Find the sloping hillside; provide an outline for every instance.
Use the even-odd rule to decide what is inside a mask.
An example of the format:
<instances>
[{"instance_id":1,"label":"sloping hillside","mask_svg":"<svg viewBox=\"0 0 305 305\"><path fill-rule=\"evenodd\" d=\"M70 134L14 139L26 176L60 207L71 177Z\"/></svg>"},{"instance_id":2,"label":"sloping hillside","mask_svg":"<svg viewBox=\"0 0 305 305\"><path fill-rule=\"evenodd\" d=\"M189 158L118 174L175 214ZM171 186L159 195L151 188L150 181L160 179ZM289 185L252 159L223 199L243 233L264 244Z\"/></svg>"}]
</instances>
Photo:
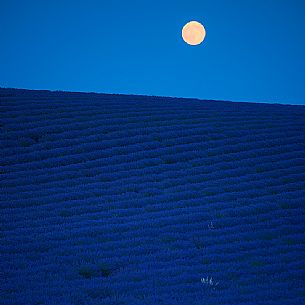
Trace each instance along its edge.
<instances>
[{"instance_id":1,"label":"sloping hillside","mask_svg":"<svg viewBox=\"0 0 305 305\"><path fill-rule=\"evenodd\" d=\"M272 304L305 305L305 106L226 102L154 97L0 89L1 192L1 210L0 305L64 304L69 305L211 305Z\"/></svg>"}]
</instances>

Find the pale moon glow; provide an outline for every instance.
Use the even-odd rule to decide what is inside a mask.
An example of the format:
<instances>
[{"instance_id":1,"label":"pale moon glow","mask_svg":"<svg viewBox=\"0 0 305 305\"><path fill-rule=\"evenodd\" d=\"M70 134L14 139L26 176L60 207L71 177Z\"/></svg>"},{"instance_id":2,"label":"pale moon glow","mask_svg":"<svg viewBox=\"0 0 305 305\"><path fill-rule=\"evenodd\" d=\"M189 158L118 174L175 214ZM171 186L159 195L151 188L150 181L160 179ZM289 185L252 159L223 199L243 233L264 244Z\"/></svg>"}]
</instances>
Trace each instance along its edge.
<instances>
[{"instance_id":1,"label":"pale moon glow","mask_svg":"<svg viewBox=\"0 0 305 305\"><path fill-rule=\"evenodd\" d=\"M182 37L185 42L190 45L198 45L202 43L206 35L206 32L204 26L200 23L196 21L191 21L186 24L185 25L182 30Z\"/></svg>"}]
</instances>

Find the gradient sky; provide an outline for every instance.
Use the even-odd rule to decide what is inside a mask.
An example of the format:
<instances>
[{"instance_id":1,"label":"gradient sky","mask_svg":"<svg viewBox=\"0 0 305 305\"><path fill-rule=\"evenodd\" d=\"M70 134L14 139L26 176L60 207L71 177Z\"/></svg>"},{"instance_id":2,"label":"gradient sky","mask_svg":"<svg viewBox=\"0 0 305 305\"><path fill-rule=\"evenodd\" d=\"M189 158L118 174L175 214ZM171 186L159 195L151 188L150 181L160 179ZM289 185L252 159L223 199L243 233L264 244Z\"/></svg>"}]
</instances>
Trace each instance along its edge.
<instances>
[{"instance_id":1,"label":"gradient sky","mask_svg":"<svg viewBox=\"0 0 305 305\"><path fill-rule=\"evenodd\" d=\"M305 104L305 1L301 0L162 0L138 0L34 1L0 0L0 87L79 91L170 96L221 100L263 102L294 104ZM181 30L184 24L191 20L198 20L205 26L207 33L205 41L199 46L189 46L181 39Z\"/></svg>"}]
</instances>

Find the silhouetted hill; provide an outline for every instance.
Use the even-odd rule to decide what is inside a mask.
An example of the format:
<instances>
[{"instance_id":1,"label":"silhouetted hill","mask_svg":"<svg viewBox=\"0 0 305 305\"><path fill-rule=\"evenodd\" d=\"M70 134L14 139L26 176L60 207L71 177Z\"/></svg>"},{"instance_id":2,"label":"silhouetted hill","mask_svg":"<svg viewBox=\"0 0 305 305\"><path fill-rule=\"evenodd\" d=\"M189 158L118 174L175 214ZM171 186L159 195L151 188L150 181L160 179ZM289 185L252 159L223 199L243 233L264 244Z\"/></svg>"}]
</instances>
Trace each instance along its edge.
<instances>
[{"instance_id":1,"label":"silhouetted hill","mask_svg":"<svg viewBox=\"0 0 305 305\"><path fill-rule=\"evenodd\" d=\"M0 304L7 305L61 304L142 305L186 305L305 304L305 231L305 106L227 102L177 98L5 89L0 89L1 193L1 211Z\"/></svg>"}]
</instances>

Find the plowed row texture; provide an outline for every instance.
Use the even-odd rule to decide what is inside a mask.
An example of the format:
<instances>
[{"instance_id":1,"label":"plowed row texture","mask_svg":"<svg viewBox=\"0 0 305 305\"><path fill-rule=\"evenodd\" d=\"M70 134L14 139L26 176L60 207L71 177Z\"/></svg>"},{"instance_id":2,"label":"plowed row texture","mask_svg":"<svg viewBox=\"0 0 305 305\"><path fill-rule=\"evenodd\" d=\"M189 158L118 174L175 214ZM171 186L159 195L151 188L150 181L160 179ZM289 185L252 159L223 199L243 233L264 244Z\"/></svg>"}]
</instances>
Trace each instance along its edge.
<instances>
[{"instance_id":1,"label":"plowed row texture","mask_svg":"<svg viewBox=\"0 0 305 305\"><path fill-rule=\"evenodd\" d=\"M305 106L256 103L243 103L158 97L0 89L0 184L0 305L7 305L268 305L303 305L305 301Z\"/></svg>"}]
</instances>

